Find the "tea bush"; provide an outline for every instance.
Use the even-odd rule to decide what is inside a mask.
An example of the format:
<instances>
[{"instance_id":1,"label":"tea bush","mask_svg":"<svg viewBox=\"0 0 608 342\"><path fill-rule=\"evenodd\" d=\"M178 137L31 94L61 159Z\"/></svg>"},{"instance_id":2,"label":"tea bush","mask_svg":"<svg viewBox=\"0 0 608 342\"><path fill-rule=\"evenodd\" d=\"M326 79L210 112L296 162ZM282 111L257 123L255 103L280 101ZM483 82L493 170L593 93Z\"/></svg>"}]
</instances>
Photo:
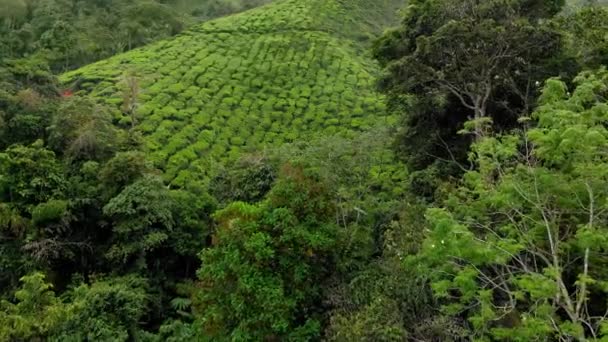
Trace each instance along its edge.
<instances>
[{"instance_id":1,"label":"tea bush","mask_svg":"<svg viewBox=\"0 0 608 342\"><path fill-rule=\"evenodd\" d=\"M177 37L120 55L63 75L61 80L68 86L79 85L78 91L90 93L105 102L120 108L124 95L118 84L126 72L137 75L140 84L137 128L147 139L145 146L153 161L166 172L167 181L172 181L183 169L191 169L188 174L200 179L209 177L213 171L211 167L193 170L193 161L206 159L205 165L229 162L245 151L279 146L283 143L325 134L351 136L358 131L365 131L388 118L381 96L373 89L378 68L363 51L361 43L347 38L375 32L369 27L353 26L361 12L360 1L350 2L339 0L282 0L254 10L204 23L194 27ZM123 121L119 114L115 120L117 124L130 124L130 118ZM396 3L401 1L385 0Z\"/></svg>"}]
</instances>

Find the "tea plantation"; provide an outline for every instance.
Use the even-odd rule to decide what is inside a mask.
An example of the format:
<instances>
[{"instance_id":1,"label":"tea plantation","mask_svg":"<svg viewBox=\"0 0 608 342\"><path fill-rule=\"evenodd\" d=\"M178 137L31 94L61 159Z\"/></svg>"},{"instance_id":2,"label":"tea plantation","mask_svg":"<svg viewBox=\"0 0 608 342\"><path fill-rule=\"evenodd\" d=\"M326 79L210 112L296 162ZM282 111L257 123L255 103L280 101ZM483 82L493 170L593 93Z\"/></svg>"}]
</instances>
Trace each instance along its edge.
<instances>
[{"instance_id":1,"label":"tea plantation","mask_svg":"<svg viewBox=\"0 0 608 342\"><path fill-rule=\"evenodd\" d=\"M390 0L280 0L271 4L242 13L201 24L173 39L159 42L85 67L63 75L61 82L77 91L88 93L115 107L115 120L117 124L139 130L145 137L145 149L154 164L165 171L167 180L178 186L186 185L189 180L205 178L212 174L218 164L233 160L245 152L258 151L318 135L339 135L350 136L377 126L392 123L397 119L386 111L383 99L375 90L374 82L379 70L366 51L368 38L378 33L383 28L378 23L392 21L394 10L404 1Z\"/></svg>"}]
</instances>

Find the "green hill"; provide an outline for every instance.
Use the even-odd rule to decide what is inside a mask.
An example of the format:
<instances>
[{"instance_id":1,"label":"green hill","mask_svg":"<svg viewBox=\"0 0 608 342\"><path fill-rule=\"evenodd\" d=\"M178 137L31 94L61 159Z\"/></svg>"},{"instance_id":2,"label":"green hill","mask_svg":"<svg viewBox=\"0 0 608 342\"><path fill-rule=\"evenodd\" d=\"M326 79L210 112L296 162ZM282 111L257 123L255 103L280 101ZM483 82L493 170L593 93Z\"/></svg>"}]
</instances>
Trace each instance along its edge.
<instances>
[{"instance_id":1,"label":"green hill","mask_svg":"<svg viewBox=\"0 0 608 342\"><path fill-rule=\"evenodd\" d=\"M204 177L214 170L216 165L236 158L244 152L260 150L317 135L351 135L394 120L386 111L383 100L375 91L374 80L379 70L366 51L368 39L382 30L382 23L392 23L395 11L404 0L282 0L253 10L201 24L172 39L159 42L85 67L61 76L63 82L115 106L115 118L117 123L126 127L133 125L145 136L145 148L151 159L175 185L184 185L190 179ZM136 106L125 106L125 99L136 94ZM136 108L133 112L125 107Z\"/></svg>"}]
</instances>

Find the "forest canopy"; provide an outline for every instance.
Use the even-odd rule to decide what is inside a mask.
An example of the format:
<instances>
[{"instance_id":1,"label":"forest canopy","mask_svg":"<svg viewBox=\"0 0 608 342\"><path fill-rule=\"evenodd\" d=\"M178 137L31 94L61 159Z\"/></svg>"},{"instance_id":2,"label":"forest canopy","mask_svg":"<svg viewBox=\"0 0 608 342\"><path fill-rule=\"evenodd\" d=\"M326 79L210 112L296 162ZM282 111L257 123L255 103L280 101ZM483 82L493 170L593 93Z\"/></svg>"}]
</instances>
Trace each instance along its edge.
<instances>
[{"instance_id":1,"label":"forest canopy","mask_svg":"<svg viewBox=\"0 0 608 342\"><path fill-rule=\"evenodd\" d=\"M608 10L601 1L503 0L287 0L265 1L215 0L0 0L0 341L602 341L608 339L608 230Z\"/></svg>"}]
</instances>

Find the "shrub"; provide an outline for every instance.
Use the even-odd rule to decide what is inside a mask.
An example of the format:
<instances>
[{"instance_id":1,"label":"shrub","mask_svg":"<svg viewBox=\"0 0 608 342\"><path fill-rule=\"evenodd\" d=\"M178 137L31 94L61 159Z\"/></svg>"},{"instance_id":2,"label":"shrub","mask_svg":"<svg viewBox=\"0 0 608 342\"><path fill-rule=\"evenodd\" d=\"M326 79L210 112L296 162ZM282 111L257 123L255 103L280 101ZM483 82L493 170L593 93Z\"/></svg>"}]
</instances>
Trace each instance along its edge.
<instances>
[{"instance_id":1,"label":"shrub","mask_svg":"<svg viewBox=\"0 0 608 342\"><path fill-rule=\"evenodd\" d=\"M60 220L66 213L68 209L68 202L61 200L50 200L50 201L37 205L32 211L32 221L37 225L41 226L50 223L56 222Z\"/></svg>"},{"instance_id":2,"label":"shrub","mask_svg":"<svg viewBox=\"0 0 608 342\"><path fill-rule=\"evenodd\" d=\"M337 128L318 130L324 127L333 127L341 124L334 116L340 116L342 124L357 130L364 130L387 115L382 97L376 94L372 79L379 69L364 56L357 56L352 46L347 46L333 36L337 31L333 28L327 32L308 32L310 28L318 30L324 18L312 18L316 13L337 11L341 6L323 3L323 11L319 7L310 13L308 1L290 1L270 6L263 11L247 13L201 24L178 38L130 52L117 59L99 64L62 76L67 83L80 79L96 81L83 83L83 88L90 88L92 94L101 100L110 102L118 109L122 100L116 83L124 68L134 68L142 76L140 104L138 108L138 129L148 141L145 145L152 150L155 161L166 160L192 143L198 158L209 158L209 163L232 157L236 152L225 152L238 145L240 151L266 143L270 147L275 147L283 141L292 141L312 133L337 132ZM115 114L115 122L126 125L130 123L118 110ZM193 137L191 132L180 134L181 129L202 131ZM182 173L172 170L172 177ZM170 126L162 120L175 122Z\"/></svg>"}]
</instances>

